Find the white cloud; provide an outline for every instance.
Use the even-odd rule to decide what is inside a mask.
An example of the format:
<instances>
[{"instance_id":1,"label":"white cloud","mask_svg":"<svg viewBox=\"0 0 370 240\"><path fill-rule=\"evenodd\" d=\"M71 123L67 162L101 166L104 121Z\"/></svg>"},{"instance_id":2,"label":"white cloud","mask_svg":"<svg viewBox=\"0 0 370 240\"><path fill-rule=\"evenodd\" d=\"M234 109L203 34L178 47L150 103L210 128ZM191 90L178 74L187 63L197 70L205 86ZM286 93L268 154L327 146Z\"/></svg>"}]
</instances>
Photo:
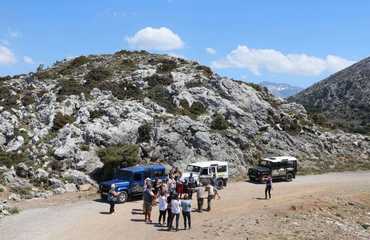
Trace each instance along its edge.
<instances>
[{"instance_id":1,"label":"white cloud","mask_svg":"<svg viewBox=\"0 0 370 240\"><path fill-rule=\"evenodd\" d=\"M184 44L180 37L169 29L165 27L155 28L147 27L137 32L134 36L127 38L127 41L131 47L138 48L138 49L155 50L166 51L178 49L183 48Z\"/></svg>"},{"instance_id":2,"label":"white cloud","mask_svg":"<svg viewBox=\"0 0 370 240\"><path fill-rule=\"evenodd\" d=\"M24 63L29 64L34 64L34 62L32 58L28 56L24 56L23 59Z\"/></svg>"},{"instance_id":3,"label":"white cloud","mask_svg":"<svg viewBox=\"0 0 370 240\"><path fill-rule=\"evenodd\" d=\"M4 46L0 45L0 65L8 65L16 63L16 59L15 56L12 51L8 48Z\"/></svg>"},{"instance_id":4,"label":"white cloud","mask_svg":"<svg viewBox=\"0 0 370 240\"><path fill-rule=\"evenodd\" d=\"M205 49L207 53L212 55L216 54L216 50L212 48L207 48Z\"/></svg>"},{"instance_id":5,"label":"white cloud","mask_svg":"<svg viewBox=\"0 0 370 240\"><path fill-rule=\"evenodd\" d=\"M280 73L300 75L318 75L326 72L331 73L338 71L354 63L355 62L333 55L329 55L324 58L321 58L304 54L285 54L277 50L271 49L257 49L249 48L244 45L240 45L229 53L225 58L212 63L213 68L239 68L246 69L258 76L262 71L266 71L274 73Z\"/></svg>"}]
</instances>

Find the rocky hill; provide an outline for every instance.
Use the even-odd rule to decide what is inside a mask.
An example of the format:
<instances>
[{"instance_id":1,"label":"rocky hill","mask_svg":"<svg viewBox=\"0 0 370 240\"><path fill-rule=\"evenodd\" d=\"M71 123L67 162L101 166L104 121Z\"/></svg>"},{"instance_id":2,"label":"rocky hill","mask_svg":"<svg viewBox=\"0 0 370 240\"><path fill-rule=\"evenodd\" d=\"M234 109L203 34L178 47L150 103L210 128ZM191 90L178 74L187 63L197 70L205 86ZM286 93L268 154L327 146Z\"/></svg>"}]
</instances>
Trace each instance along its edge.
<instances>
[{"instance_id":1,"label":"rocky hill","mask_svg":"<svg viewBox=\"0 0 370 240\"><path fill-rule=\"evenodd\" d=\"M265 81L261 82L258 84L265 87L275 96L285 98L295 95L299 92L303 90L303 88L298 87L290 85L291 84L281 83L277 83Z\"/></svg>"},{"instance_id":2,"label":"rocky hill","mask_svg":"<svg viewBox=\"0 0 370 240\"><path fill-rule=\"evenodd\" d=\"M307 110L315 115L320 122L330 126L339 127L347 131L363 133L364 134L370 134L370 57L363 60L321 81L309 88L290 98L289 101L296 102L304 105Z\"/></svg>"},{"instance_id":3,"label":"rocky hill","mask_svg":"<svg viewBox=\"0 0 370 240\"><path fill-rule=\"evenodd\" d=\"M116 166L150 162L163 162L181 167L193 161L212 160L229 161L232 176L245 175L247 168L264 156L286 154L300 158L300 172L369 168L370 164L370 137L339 132L324 132L314 125L302 105L287 102L274 97L263 87L218 76L205 66L178 58L141 52L121 51L111 55L91 55L58 62L46 69L39 68L36 73L0 78L0 176L2 188L18 193L12 197L44 197L50 194L76 190L75 186L86 183L95 184L95 180L108 178Z\"/></svg>"}]
</instances>

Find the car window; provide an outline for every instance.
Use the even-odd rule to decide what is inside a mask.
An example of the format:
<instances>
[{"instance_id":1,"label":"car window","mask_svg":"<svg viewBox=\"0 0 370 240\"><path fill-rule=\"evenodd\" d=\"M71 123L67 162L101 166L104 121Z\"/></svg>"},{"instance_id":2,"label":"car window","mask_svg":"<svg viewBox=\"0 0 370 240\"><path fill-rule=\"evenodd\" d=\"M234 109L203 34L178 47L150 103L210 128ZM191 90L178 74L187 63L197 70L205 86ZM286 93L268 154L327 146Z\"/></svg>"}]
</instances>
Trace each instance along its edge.
<instances>
[{"instance_id":1,"label":"car window","mask_svg":"<svg viewBox=\"0 0 370 240\"><path fill-rule=\"evenodd\" d=\"M217 172L226 172L227 171L227 167L225 166L218 166L217 168Z\"/></svg>"},{"instance_id":2,"label":"car window","mask_svg":"<svg viewBox=\"0 0 370 240\"><path fill-rule=\"evenodd\" d=\"M208 168L203 168L201 171L201 175L208 175Z\"/></svg>"},{"instance_id":3,"label":"car window","mask_svg":"<svg viewBox=\"0 0 370 240\"><path fill-rule=\"evenodd\" d=\"M142 179L142 174L140 173L135 173L134 176L134 181L141 181Z\"/></svg>"}]
</instances>

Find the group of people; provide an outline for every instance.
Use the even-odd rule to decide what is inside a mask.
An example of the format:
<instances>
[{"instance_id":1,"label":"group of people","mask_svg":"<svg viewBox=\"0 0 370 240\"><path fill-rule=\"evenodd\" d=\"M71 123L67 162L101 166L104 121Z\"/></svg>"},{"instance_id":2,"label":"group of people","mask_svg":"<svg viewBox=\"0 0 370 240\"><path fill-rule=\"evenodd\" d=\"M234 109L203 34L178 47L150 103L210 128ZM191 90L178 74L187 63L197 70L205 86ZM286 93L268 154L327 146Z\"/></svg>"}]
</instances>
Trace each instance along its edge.
<instances>
[{"instance_id":1,"label":"group of people","mask_svg":"<svg viewBox=\"0 0 370 240\"><path fill-rule=\"evenodd\" d=\"M180 212L183 217L184 229L191 229L191 218L193 193L196 193L197 205L196 211L203 212L204 200L207 199L207 211L211 211L212 202L216 197L220 200L220 196L216 187L214 181L210 181L206 184L197 184L197 183L191 173L189 178L183 181L181 178L181 172L175 167L170 173L167 179L163 181L158 178L153 181L149 178L145 179L143 197L143 210L146 223L152 223L151 215L153 206L158 205L159 211L159 215L158 224L162 226L167 226L168 231L174 230L173 223L175 219L175 230L178 231L179 227ZM110 204L110 213L114 213L115 198L120 194L115 191L115 186L113 183L108 195L108 200ZM272 178L270 174L267 178L265 190L265 198L271 198L272 182Z\"/></svg>"},{"instance_id":2,"label":"group of people","mask_svg":"<svg viewBox=\"0 0 370 240\"><path fill-rule=\"evenodd\" d=\"M197 210L202 213L204 200L207 199L207 210L211 211L211 202L216 196L220 198L216 188L211 183L198 185L192 175L192 173L188 179L182 180L180 171L175 167L170 173L167 179L164 182L157 178L152 183L151 179L146 179L144 188L145 188L143 195L143 207L146 223L152 223L151 215L152 207L158 204L159 214L158 224L167 227L168 231L175 229L177 231L179 228L180 213L183 217L184 229L191 229L191 218L193 193L195 192L197 197Z\"/></svg>"}]
</instances>

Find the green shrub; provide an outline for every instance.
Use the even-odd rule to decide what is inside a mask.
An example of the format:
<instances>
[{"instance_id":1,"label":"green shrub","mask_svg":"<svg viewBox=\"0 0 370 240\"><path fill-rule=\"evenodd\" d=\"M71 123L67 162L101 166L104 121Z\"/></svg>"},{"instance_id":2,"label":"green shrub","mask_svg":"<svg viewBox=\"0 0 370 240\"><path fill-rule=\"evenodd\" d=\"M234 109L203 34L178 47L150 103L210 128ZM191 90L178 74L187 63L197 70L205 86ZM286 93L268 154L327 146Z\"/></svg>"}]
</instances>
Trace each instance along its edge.
<instances>
[{"instance_id":1,"label":"green shrub","mask_svg":"<svg viewBox=\"0 0 370 240\"><path fill-rule=\"evenodd\" d=\"M63 168L63 163L61 161L57 160L53 160L48 164L48 168L49 166L53 171L58 172L60 172Z\"/></svg>"},{"instance_id":2,"label":"green shrub","mask_svg":"<svg viewBox=\"0 0 370 240\"><path fill-rule=\"evenodd\" d=\"M182 100L181 99L180 104L182 108L179 110L179 114L186 115L187 115L192 118L195 119L199 116L207 112L207 109L202 103L198 102L193 102L193 103L190 108L189 105L187 101L186 100Z\"/></svg>"},{"instance_id":3,"label":"green shrub","mask_svg":"<svg viewBox=\"0 0 370 240\"><path fill-rule=\"evenodd\" d=\"M202 87L203 85L203 83L199 80L195 81L190 81L185 83L185 87L189 89L192 88L198 87Z\"/></svg>"},{"instance_id":4,"label":"green shrub","mask_svg":"<svg viewBox=\"0 0 370 240\"><path fill-rule=\"evenodd\" d=\"M173 101L172 95L170 93L166 88L161 85L156 85L158 86L155 86L148 91L147 95L151 100L155 102L159 105L165 108L166 108L167 111L172 113L176 112L177 108Z\"/></svg>"},{"instance_id":5,"label":"green shrub","mask_svg":"<svg viewBox=\"0 0 370 240\"><path fill-rule=\"evenodd\" d=\"M224 115L217 113L213 116L213 119L211 123L211 128L215 130L227 130L225 129L229 128L229 124L226 120L224 116Z\"/></svg>"},{"instance_id":6,"label":"green shrub","mask_svg":"<svg viewBox=\"0 0 370 240\"><path fill-rule=\"evenodd\" d=\"M18 97L17 95L12 95L8 87L4 86L0 86L0 105L4 107L6 108L4 109L9 109L14 107L17 105L17 101Z\"/></svg>"},{"instance_id":7,"label":"green shrub","mask_svg":"<svg viewBox=\"0 0 370 240\"><path fill-rule=\"evenodd\" d=\"M7 81L13 78L9 75L6 76L0 77L0 82L5 81Z\"/></svg>"},{"instance_id":8,"label":"green shrub","mask_svg":"<svg viewBox=\"0 0 370 240\"><path fill-rule=\"evenodd\" d=\"M2 187L0 187L0 193L4 192L6 190Z\"/></svg>"},{"instance_id":9,"label":"green shrub","mask_svg":"<svg viewBox=\"0 0 370 240\"><path fill-rule=\"evenodd\" d=\"M61 87L58 93L60 95L65 96L74 95L78 95L82 92L83 92L85 88L80 83L80 82L74 79L65 79L61 81L60 82Z\"/></svg>"},{"instance_id":10,"label":"green shrub","mask_svg":"<svg viewBox=\"0 0 370 240\"><path fill-rule=\"evenodd\" d=\"M145 123L139 127L138 130L138 143L145 142L149 142L151 138L152 126L150 123Z\"/></svg>"},{"instance_id":11,"label":"green shrub","mask_svg":"<svg viewBox=\"0 0 370 240\"><path fill-rule=\"evenodd\" d=\"M121 100L132 99L136 99L141 100L143 97L143 93L141 89L135 85L131 83L124 81L126 82L121 82L118 84L112 84L112 82L109 86L111 91L114 96Z\"/></svg>"},{"instance_id":12,"label":"green shrub","mask_svg":"<svg viewBox=\"0 0 370 240\"><path fill-rule=\"evenodd\" d=\"M118 69L123 70L127 72L129 72L133 71L137 69L137 67L134 61L130 59L123 59L122 61L117 64Z\"/></svg>"},{"instance_id":13,"label":"green shrub","mask_svg":"<svg viewBox=\"0 0 370 240\"><path fill-rule=\"evenodd\" d=\"M90 146L86 144L81 144L80 146L80 150L83 151L89 151L90 150Z\"/></svg>"},{"instance_id":14,"label":"green shrub","mask_svg":"<svg viewBox=\"0 0 370 240\"><path fill-rule=\"evenodd\" d=\"M32 104L35 103L35 100L31 93L26 93L21 99L21 101L23 105L23 106L27 106Z\"/></svg>"},{"instance_id":15,"label":"green shrub","mask_svg":"<svg viewBox=\"0 0 370 240\"><path fill-rule=\"evenodd\" d=\"M50 70L41 70L43 71L39 71L34 75L38 78L36 79L42 80L49 79L53 79L57 78L57 74L54 71Z\"/></svg>"},{"instance_id":16,"label":"green shrub","mask_svg":"<svg viewBox=\"0 0 370 240\"><path fill-rule=\"evenodd\" d=\"M154 74L150 76L145 78L144 81L147 81L149 86L153 87L158 85L162 85L166 86L172 84L173 82L173 78L171 74L165 74L157 75L159 74Z\"/></svg>"},{"instance_id":17,"label":"green shrub","mask_svg":"<svg viewBox=\"0 0 370 240\"><path fill-rule=\"evenodd\" d=\"M76 58L71 61L70 66L71 67L78 67L83 65L89 62L90 60L89 61L88 57L84 56L80 56Z\"/></svg>"},{"instance_id":18,"label":"green shrub","mask_svg":"<svg viewBox=\"0 0 370 240\"><path fill-rule=\"evenodd\" d=\"M90 118L93 119L99 118L105 115L105 111L101 110L95 110L91 112L90 113Z\"/></svg>"},{"instance_id":19,"label":"green shrub","mask_svg":"<svg viewBox=\"0 0 370 240\"><path fill-rule=\"evenodd\" d=\"M11 192L18 194L22 197L20 198L29 198L27 197L31 196L32 189L31 187L27 187L21 186L19 187L12 187L10 188Z\"/></svg>"},{"instance_id":20,"label":"green shrub","mask_svg":"<svg viewBox=\"0 0 370 240\"><path fill-rule=\"evenodd\" d=\"M126 166L131 166L137 163L139 159L139 149L138 145L132 144L128 144L126 145L116 145L103 148L98 151L98 155L104 164L101 174L99 177L100 180L104 180L106 179L113 178L115 169L123 165Z\"/></svg>"},{"instance_id":21,"label":"green shrub","mask_svg":"<svg viewBox=\"0 0 370 240\"><path fill-rule=\"evenodd\" d=\"M107 69L102 67L98 67L96 68L91 70L86 76L86 83L87 85L92 87L97 85L98 83L108 79L112 76L112 72Z\"/></svg>"},{"instance_id":22,"label":"green shrub","mask_svg":"<svg viewBox=\"0 0 370 240\"><path fill-rule=\"evenodd\" d=\"M26 155L22 154L14 153L10 152L6 152L0 151L0 166L3 165L9 168L18 164L19 163L27 161Z\"/></svg>"},{"instance_id":23,"label":"green shrub","mask_svg":"<svg viewBox=\"0 0 370 240\"><path fill-rule=\"evenodd\" d=\"M157 72L160 73L166 73L170 72L175 69L177 68L177 64L176 61L169 59L164 59L160 62L162 63L157 67Z\"/></svg>"},{"instance_id":24,"label":"green shrub","mask_svg":"<svg viewBox=\"0 0 370 240\"><path fill-rule=\"evenodd\" d=\"M213 76L213 72L212 72L211 68L207 67L208 66L198 65L196 68L196 70L202 71L204 75L208 78L211 78Z\"/></svg>"},{"instance_id":25,"label":"green shrub","mask_svg":"<svg viewBox=\"0 0 370 240\"><path fill-rule=\"evenodd\" d=\"M16 207L13 207L9 209L8 212L12 215L20 213L20 209Z\"/></svg>"},{"instance_id":26,"label":"green shrub","mask_svg":"<svg viewBox=\"0 0 370 240\"><path fill-rule=\"evenodd\" d=\"M59 112L55 115L53 123L53 130L56 131L57 131L62 128L67 124L69 123L70 124L74 122L75 120L72 116L66 115L64 115L60 112Z\"/></svg>"}]
</instances>

